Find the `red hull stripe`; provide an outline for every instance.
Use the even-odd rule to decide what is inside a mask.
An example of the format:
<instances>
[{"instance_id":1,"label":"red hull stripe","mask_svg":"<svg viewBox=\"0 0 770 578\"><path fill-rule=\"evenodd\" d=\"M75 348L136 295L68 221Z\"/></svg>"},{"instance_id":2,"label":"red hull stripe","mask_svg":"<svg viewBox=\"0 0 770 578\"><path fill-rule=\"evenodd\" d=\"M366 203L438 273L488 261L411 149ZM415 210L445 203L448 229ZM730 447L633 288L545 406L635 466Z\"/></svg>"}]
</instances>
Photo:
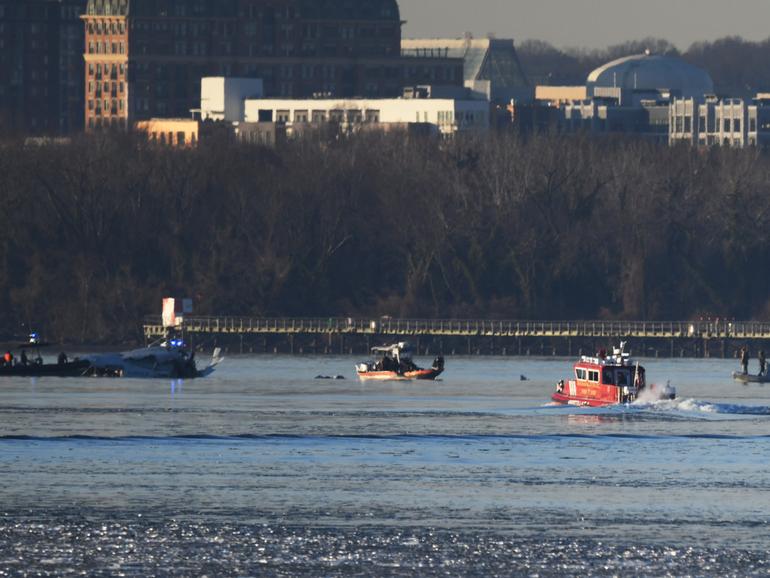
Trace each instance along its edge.
<instances>
[{"instance_id":1,"label":"red hull stripe","mask_svg":"<svg viewBox=\"0 0 770 578\"><path fill-rule=\"evenodd\" d=\"M602 400L567 396L567 395L556 393L552 395L552 400L555 402L566 405L572 405L594 407L602 407L610 405L618 405L618 401L606 401Z\"/></svg>"}]
</instances>

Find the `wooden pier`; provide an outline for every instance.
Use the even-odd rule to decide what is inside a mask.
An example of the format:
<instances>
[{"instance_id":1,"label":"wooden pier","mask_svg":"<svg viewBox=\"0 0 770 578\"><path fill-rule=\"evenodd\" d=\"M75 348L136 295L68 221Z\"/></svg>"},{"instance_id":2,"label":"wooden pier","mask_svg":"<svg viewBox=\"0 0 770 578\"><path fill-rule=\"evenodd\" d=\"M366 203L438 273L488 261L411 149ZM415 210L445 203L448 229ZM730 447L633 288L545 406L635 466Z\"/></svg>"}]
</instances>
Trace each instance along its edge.
<instances>
[{"instance_id":1,"label":"wooden pier","mask_svg":"<svg viewBox=\"0 0 770 578\"><path fill-rule=\"evenodd\" d=\"M737 349L746 344L757 350L763 347L762 342L770 339L770 322L700 321L543 321L337 318L288 318L206 317L185 317L179 328L187 338L199 343L206 340L231 346L236 350L299 353L355 353L368 351L371 345L396 340L410 340L427 353L454 354L553 355L568 355L591 352L596 347L608 347L624 339L640 355L680 357L732 357ZM144 334L147 341L155 340L166 334L159 316L145 319Z\"/></svg>"}]
</instances>

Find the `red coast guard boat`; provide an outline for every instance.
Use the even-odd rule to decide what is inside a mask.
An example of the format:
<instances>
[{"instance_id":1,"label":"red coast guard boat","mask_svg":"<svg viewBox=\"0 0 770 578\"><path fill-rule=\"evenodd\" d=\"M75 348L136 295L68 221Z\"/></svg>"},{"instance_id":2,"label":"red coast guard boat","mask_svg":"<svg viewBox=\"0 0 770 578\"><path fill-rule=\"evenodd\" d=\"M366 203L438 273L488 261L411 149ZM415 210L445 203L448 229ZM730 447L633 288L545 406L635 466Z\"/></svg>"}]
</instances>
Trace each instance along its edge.
<instances>
[{"instance_id":1,"label":"red coast guard boat","mask_svg":"<svg viewBox=\"0 0 770 578\"><path fill-rule=\"evenodd\" d=\"M425 369L417 367L412 360L413 350L409 343L401 342L389 346L372 348L373 357L377 358L376 361L363 362L356 365L357 374L361 380L434 380L444 371L444 358L440 356L436 357L431 368Z\"/></svg>"},{"instance_id":2,"label":"red coast guard boat","mask_svg":"<svg viewBox=\"0 0 770 578\"><path fill-rule=\"evenodd\" d=\"M554 402L571 405L596 407L634 402L643 394L651 400L676 399L676 390L668 384L662 387L654 385L646 386L645 369L637 363L632 362L629 354L624 351L626 342L622 342L619 348L614 348L612 354L608 356L602 351L595 357L582 356L574 366L574 379L562 380L557 383L557 391L551 396Z\"/></svg>"}]
</instances>

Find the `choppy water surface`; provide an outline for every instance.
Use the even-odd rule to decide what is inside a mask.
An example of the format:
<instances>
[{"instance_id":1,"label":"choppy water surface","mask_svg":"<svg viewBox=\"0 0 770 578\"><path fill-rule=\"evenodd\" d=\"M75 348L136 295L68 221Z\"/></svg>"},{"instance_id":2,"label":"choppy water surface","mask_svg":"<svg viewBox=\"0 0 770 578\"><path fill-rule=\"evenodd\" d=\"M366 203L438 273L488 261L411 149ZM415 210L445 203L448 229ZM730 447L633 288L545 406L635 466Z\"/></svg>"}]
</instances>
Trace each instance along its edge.
<instances>
[{"instance_id":1,"label":"choppy water surface","mask_svg":"<svg viewBox=\"0 0 770 578\"><path fill-rule=\"evenodd\" d=\"M570 359L450 358L443 379L434 383L361 383L354 378L352 358L237 357L228 359L212 378L185 382L117 380L3 379L0 383L0 575L56 575L82 573L97 575L481 575L768 575L770 563L770 387L738 385L729 378L735 362L718 360L646 360L649 379L678 386L679 400L598 410L548 406L553 383L570 372ZM347 380L315 380L317 375L346 374Z\"/></svg>"}]
</instances>

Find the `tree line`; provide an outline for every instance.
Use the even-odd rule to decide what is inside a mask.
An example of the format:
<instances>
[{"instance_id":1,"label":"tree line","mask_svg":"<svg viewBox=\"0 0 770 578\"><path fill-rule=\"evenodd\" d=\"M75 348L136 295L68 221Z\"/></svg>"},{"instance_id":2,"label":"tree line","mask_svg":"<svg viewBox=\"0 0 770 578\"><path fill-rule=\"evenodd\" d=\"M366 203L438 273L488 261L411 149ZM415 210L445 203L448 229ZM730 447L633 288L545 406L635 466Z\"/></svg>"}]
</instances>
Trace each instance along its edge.
<instances>
[{"instance_id":1,"label":"tree line","mask_svg":"<svg viewBox=\"0 0 770 578\"><path fill-rule=\"evenodd\" d=\"M643 53L648 50L655 54L666 54L676 56L709 72L714 81L716 93L721 96L750 98L757 93L770 91L770 38L759 42L749 41L737 36L732 36L711 41L697 42L682 52L674 45L664 39L650 38L628 42L602 49L587 50L574 48L560 49L546 42L538 40L527 40L518 45L517 50L524 69L534 84L567 85L583 85L591 71L604 64L621 57Z\"/></svg>"},{"instance_id":2,"label":"tree line","mask_svg":"<svg viewBox=\"0 0 770 578\"><path fill-rule=\"evenodd\" d=\"M138 338L143 316L158 313L163 295L193 297L197 313L266 316L384 316L572 319L587 318L683 319L707 315L742 318L766 317L770 310L770 228L770 159L759 150L669 148L622 138L594 139L578 135L542 135L522 137L507 133L460 137L450 142L392 133L362 134L339 140L307 138L269 148L218 141L183 150L152 146L129 134L85 136L67 145L0 145L0 336L8 339L35 328L51 339L73 342L113 342Z\"/></svg>"}]
</instances>

